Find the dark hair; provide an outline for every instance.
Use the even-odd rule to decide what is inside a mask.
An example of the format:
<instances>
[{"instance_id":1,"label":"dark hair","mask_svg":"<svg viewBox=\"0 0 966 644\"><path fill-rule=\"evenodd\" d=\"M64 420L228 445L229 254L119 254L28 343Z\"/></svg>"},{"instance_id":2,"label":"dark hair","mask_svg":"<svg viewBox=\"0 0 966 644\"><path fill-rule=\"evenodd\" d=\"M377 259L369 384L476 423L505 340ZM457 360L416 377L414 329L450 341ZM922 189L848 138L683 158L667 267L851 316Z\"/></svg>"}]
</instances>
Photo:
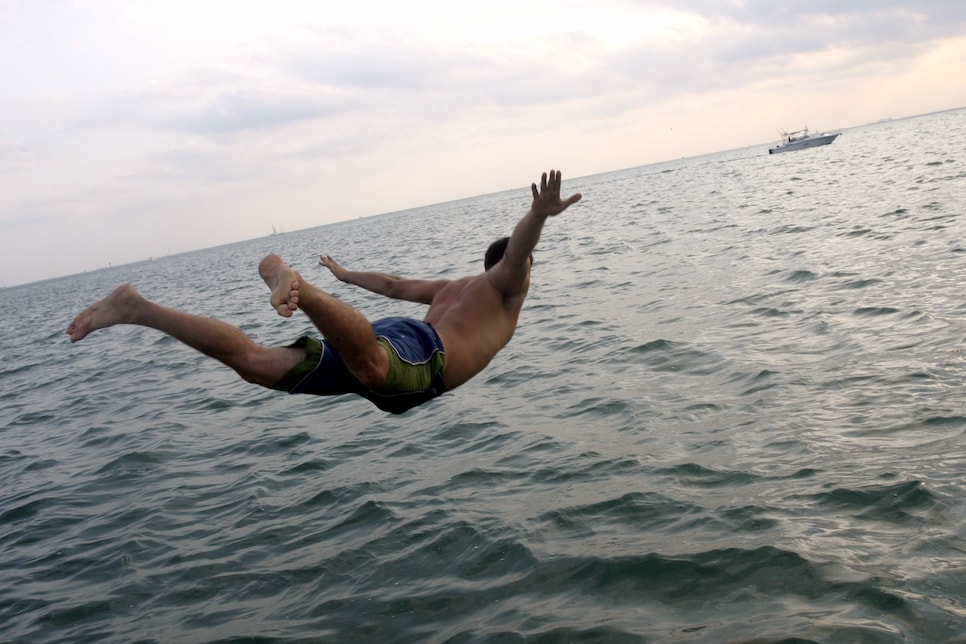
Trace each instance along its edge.
<instances>
[{"instance_id":1,"label":"dark hair","mask_svg":"<svg viewBox=\"0 0 966 644\"><path fill-rule=\"evenodd\" d=\"M491 244L487 250L485 255L484 262L485 270L489 270L493 266L501 260L505 252L510 238L508 237L502 237Z\"/></svg>"},{"instance_id":2,"label":"dark hair","mask_svg":"<svg viewBox=\"0 0 966 644\"><path fill-rule=\"evenodd\" d=\"M510 238L508 237L502 237L491 244L487 250L485 255L484 262L485 270L488 270L500 261L503 257L507 248ZM533 263L533 256L531 252L530 257L531 267Z\"/></svg>"}]
</instances>

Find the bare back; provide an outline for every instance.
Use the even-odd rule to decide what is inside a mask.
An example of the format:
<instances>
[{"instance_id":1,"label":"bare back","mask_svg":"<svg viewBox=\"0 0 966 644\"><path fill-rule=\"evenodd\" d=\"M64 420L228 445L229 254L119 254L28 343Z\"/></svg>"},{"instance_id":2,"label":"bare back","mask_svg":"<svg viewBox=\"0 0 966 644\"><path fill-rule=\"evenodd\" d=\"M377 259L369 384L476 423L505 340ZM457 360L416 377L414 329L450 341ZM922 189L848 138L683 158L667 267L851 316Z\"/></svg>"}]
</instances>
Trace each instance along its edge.
<instances>
[{"instance_id":1,"label":"bare back","mask_svg":"<svg viewBox=\"0 0 966 644\"><path fill-rule=\"evenodd\" d=\"M553 170L541 176L540 188L535 182L531 187L533 201L530 210L518 221L510 237L506 238L502 253L496 261L487 257L488 270L481 274L456 280L413 280L385 273L346 271L331 256L323 255L319 260L340 280L389 297L430 305L424 320L433 325L441 338L446 355L443 377L447 389L458 387L481 371L512 337L529 288L532 254L547 219L559 214L581 199L579 192L564 200L560 198L561 173ZM490 250L499 250L502 240L498 240ZM279 311L284 315L288 309Z\"/></svg>"},{"instance_id":2,"label":"bare back","mask_svg":"<svg viewBox=\"0 0 966 644\"><path fill-rule=\"evenodd\" d=\"M443 376L447 389L452 389L464 383L485 368L495 354L507 344L513 335L526 294L526 289L520 294L507 296L500 292L491 282L487 273L449 282L433 298L424 320L433 325L441 337L446 354L446 363Z\"/></svg>"}]
</instances>

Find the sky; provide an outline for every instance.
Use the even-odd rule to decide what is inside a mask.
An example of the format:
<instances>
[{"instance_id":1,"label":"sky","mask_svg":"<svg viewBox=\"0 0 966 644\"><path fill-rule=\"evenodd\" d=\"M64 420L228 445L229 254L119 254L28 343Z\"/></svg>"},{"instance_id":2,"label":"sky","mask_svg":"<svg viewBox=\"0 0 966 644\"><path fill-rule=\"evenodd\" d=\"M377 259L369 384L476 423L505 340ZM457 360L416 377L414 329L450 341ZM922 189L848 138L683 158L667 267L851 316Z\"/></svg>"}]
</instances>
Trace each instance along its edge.
<instances>
[{"instance_id":1,"label":"sky","mask_svg":"<svg viewBox=\"0 0 966 644\"><path fill-rule=\"evenodd\" d=\"M567 179L668 160L777 141L781 130L838 128L966 106L966 3L947 0L490 0L478 3L426 0L270 0L0 0L0 288L259 237L275 230L289 231L521 187L521 192L545 170L559 168Z\"/></svg>"}]
</instances>

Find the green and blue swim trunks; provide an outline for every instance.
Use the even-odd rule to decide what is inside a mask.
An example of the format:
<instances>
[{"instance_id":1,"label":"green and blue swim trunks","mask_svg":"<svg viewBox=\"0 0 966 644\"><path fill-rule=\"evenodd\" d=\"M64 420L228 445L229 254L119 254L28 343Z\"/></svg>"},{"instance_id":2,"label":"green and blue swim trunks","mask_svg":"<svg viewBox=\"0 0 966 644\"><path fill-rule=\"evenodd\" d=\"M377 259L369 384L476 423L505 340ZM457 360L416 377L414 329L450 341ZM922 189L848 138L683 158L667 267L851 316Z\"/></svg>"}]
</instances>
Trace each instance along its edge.
<instances>
[{"instance_id":1,"label":"green and blue swim trunks","mask_svg":"<svg viewBox=\"0 0 966 644\"><path fill-rule=\"evenodd\" d=\"M329 395L355 394L370 400L380 409L391 413L400 414L440 395L445 391L442 375L445 359L443 345L435 329L428 323L408 318L390 317L372 323L377 339L386 349L390 359L389 373L386 384L377 390L369 390L352 375L337 352L327 341L305 336L290 346L306 348L306 358L290 370L274 388L294 394Z\"/></svg>"}]
</instances>

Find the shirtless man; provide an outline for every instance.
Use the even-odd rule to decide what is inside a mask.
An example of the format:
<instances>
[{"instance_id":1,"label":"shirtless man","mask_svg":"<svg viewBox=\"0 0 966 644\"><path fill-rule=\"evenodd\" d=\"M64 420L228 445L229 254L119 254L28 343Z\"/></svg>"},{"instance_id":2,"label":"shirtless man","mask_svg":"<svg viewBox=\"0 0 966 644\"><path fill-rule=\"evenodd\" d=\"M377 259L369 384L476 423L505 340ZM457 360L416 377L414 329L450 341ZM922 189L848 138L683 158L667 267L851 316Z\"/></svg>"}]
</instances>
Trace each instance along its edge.
<instances>
[{"instance_id":1,"label":"shirtless man","mask_svg":"<svg viewBox=\"0 0 966 644\"><path fill-rule=\"evenodd\" d=\"M387 412L400 413L461 385L482 370L513 335L528 290L532 255L546 221L580 200L580 193L561 200L561 172L543 173L540 185L532 184L533 201L529 212L517 223L510 237L496 241L487 252L484 273L455 280L414 280L381 273L355 272L344 269L329 255L319 260L336 278L386 296L430 305L423 321L393 317L371 323L359 311L315 287L275 255L269 255L259 264L259 273L271 290L270 302L280 316L291 317L298 308L305 312L325 339L303 337L290 347L262 347L229 323L164 307L143 298L127 283L79 314L65 331L75 343L93 331L119 324L134 324L158 329L228 366L249 382L284 391L321 395L358 394Z\"/></svg>"}]
</instances>

